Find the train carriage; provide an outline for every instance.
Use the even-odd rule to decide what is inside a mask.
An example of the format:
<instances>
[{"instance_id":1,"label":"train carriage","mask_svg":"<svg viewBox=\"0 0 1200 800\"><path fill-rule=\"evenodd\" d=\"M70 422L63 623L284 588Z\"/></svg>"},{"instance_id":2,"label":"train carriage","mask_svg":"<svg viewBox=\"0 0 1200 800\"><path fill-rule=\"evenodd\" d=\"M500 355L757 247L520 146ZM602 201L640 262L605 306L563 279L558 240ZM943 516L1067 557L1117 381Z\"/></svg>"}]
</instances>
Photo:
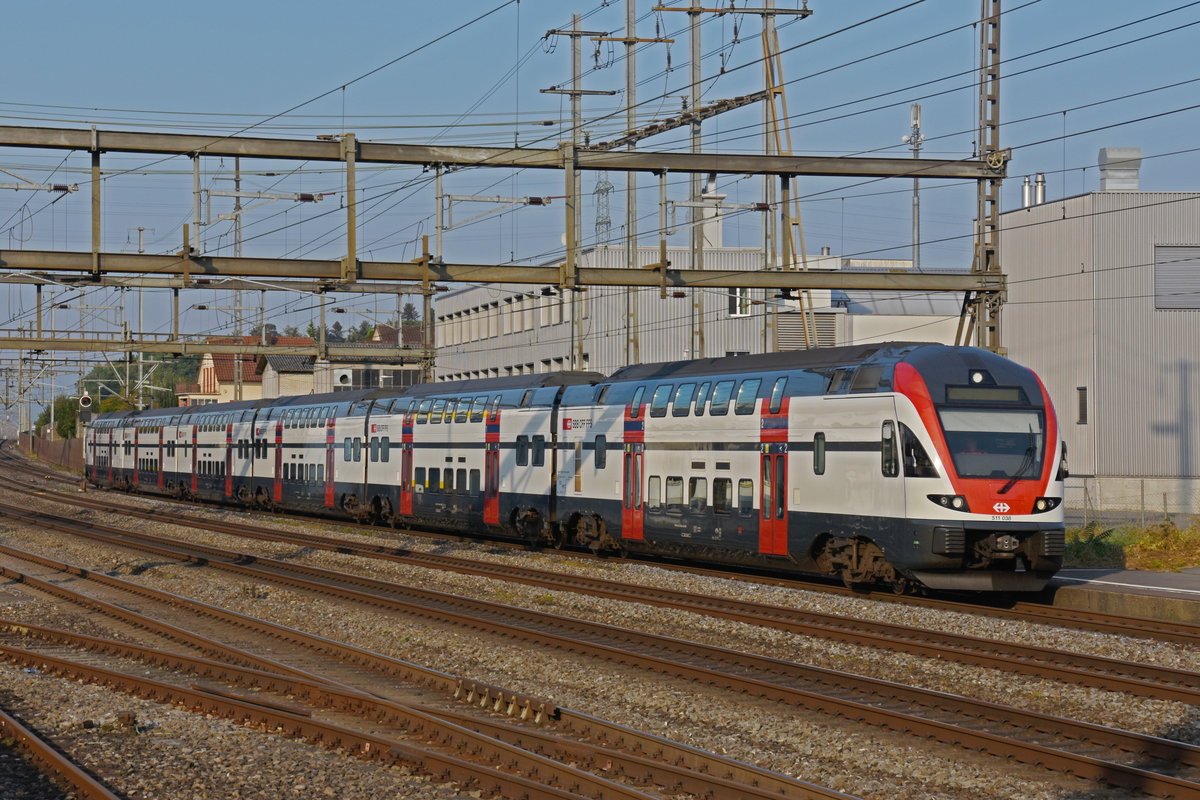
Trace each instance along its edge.
<instances>
[{"instance_id":1,"label":"train carriage","mask_svg":"<svg viewBox=\"0 0 1200 800\"><path fill-rule=\"evenodd\" d=\"M633 366L606 377L593 373L557 373L100 416L87 432L88 477L96 484L240 504L459 531L484 531L527 541L759 565L841 576L845 583L974 590L1029 591L1040 589L1060 565L1064 544L1061 501L1066 458L1052 404L1034 373L985 350L918 343L875 345Z\"/></svg>"}]
</instances>

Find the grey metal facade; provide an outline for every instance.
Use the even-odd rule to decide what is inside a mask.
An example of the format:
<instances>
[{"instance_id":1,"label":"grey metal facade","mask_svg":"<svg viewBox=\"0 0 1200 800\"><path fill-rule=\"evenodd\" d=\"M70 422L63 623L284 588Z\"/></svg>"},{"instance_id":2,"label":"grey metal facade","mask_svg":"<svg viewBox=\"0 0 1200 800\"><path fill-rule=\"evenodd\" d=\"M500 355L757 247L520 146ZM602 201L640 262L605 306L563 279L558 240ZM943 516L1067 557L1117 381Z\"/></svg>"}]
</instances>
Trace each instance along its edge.
<instances>
[{"instance_id":1,"label":"grey metal facade","mask_svg":"<svg viewBox=\"0 0 1200 800\"><path fill-rule=\"evenodd\" d=\"M1075 498L1068 495L1068 504L1187 513L1200 512L1200 294L1189 304L1187 274L1159 272L1159 291L1171 287L1171 309L1156 301L1156 261L1200 245L1200 193L1103 191L1007 212L1001 216L1001 253L1009 288L1003 319L1003 339L1012 358L1038 371L1057 409L1062 437L1068 446Z\"/></svg>"}]
</instances>

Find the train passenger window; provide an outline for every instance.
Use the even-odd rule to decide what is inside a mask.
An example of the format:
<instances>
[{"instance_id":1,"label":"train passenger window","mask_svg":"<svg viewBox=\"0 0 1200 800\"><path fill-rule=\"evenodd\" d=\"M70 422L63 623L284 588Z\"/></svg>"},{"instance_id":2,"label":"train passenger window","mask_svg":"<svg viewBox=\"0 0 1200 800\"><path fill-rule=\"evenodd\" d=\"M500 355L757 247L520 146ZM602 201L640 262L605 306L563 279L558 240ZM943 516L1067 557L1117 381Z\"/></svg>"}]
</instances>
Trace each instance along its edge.
<instances>
[{"instance_id":1,"label":"train passenger window","mask_svg":"<svg viewBox=\"0 0 1200 800\"><path fill-rule=\"evenodd\" d=\"M695 392L696 384L692 383L684 383L678 387L672 400L672 416L679 417L688 416L691 410L691 402Z\"/></svg>"},{"instance_id":2,"label":"train passenger window","mask_svg":"<svg viewBox=\"0 0 1200 800\"><path fill-rule=\"evenodd\" d=\"M369 444L370 462L379 462L379 437L370 437Z\"/></svg>"},{"instance_id":3,"label":"train passenger window","mask_svg":"<svg viewBox=\"0 0 1200 800\"><path fill-rule=\"evenodd\" d=\"M647 481L646 496L646 506L649 511L661 511L661 499L662 495L661 486L661 478L658 476L650 476Z\"/></svg>"},{"instance_id":4,"label":"train passenger window","mask_svg":"<svg viewBox=\"0 0 1200 800\"><path fill-rule=\"evenodd\" d=\"M641 402L644 392L644 386L637 386L630 404L630 418L635 419L639 418L640 412Z\"/></svg>"},{"instance_id":5,"label":"train passenger window","mask_svg":"<svg viewBox=\"0 0 1200 800\"><path fill-rule=\"evenodd\" d=\"M533 453L532 462L533 466L543 466L545 462L546 441L544 435L534 435L532 440L533 448Z\"/></svg>"},{"instance_id":6,"label":"train passenger window","mask_svg":"<svg viewBox=\"0 0 1200 800\"><path fill-rule=\"evenodd\" d=\"M747 379L742 382L738 391L735 407L735 413L739 415L745 415L754 413L755 403L761 382L761 379Z\"/></svg>"},{"instance_id":7,"label":"train passenger window","mask_svg":"<svg viewBox=\"0 0 1200 800\"><path fill-rule=\"evenodd\" d=\"M666 415L668 400L671 394L673 386L670 384L664 384L657 387L653 393L650 405L650 417L662 417Z\"/></svg>"},{"instance_id":8,"label":"train passenger window","mask_svg":"<svg viewBox=\"0 0 1200 800\"><path fill-rule=\"evenodd\" d=\"M433 403L429 419L431 424L440 424L443 420L443 416L445 413L446 403L446 399L435 399Z\"/></svg>"},{"instance_id":9,"label":"train passenger window","mask_svg":"<svg viewBox=\"0 0 1200 800\"><path fill-rule=\"evenodd\" d=\"M484 395L475 397L471 406L469 420L472 422L479 422L483 421L484 410L487 404L488 398Z\"/></svg>"},{"instance_id":10,"label":"train passenger window","mask_svg":"<svg viewBox=\"0 0 1200 800\"><path fill-rule=\"evenodd\" d=\"M879 386L884 369L883 365L874 364L870 365L861 365L855 372L851 380L849 391L853 393L874 392Z\"/></svg>"},{"instance_id":11,"label":"train passenger window","mask_svg":"<svg viewBox=\"0 0 1200 800\"><path fill-rule=\"evenodd\" d=\"M895 477L899 475L899 465L898 452L894 424L891 420L883 421L881 436L881 470L884 477Z\"/></svg>"},{"instance_id":12,"label":"train passenger window","mask_svg":"<svg viewBox=\"0 0 1200 800\"><path fill-rule=\"evenodd\" d=\"M901 451L905 477L939 477L938 473L927 453L914 433L907 425L900 423L901 439Z\"/></svg>"},{"instance_id":13,"label":"train passenger window","mask_svg":"<svg viewBox=\"0 0 1200 800\"><path fill-rule=\"evenodd\" d=\"M711 384L708 381L701 384L695 399L695 416L704 416L705 406Z\"/></svg>"},{"instance_id":14,"label":"train passenger window","mask_svg":"<svg viewBox=\"0 0 1200 800\"><path fill-rule=\"evenodd\" d=\"M762 483L761 490L761 499L760 510L762 519L767 520L771 519L772 497L772 481L771 458L769 455L763 455L761 461L761 479Z\"/></svg>"},{"instance_id":15,"label":"train passenger window","mask_svg":"<svg viewBox=\"0 0 1200 800\"><path fill-rule=\"evenodd\" d=\"M815 475L824 475L826 466L826 435L822 432L814 433L813 442L813 470Z\"/></svg>"},{"instance_id":16,"label":"train passenger window","mask_svg":"<svg viewBox=\"0 0 1200 800\"><path fill-rule=\"evenodd\" d=\"M582 473L583 451L583 440L575 441L574 454L574 489L577 493L582 491Z\"/></svg>"},{"instance_id":17,"label":"train passenger window","mask_svg":"<svg viewBox=\"0 0 1200 800\"><path fill-rule=\"evenodd\" d=\"M317 464L317 483L325 483L325 464Z\"/></svg>"},{"instance_id":18,"label":"train passenger window","mask_svg":"<svg viewBox=\"0 0 1200 800\"><path fill-rule=\"evenodd\" d=\"M488 419L494 422L497 418L501 400L501 395L495 395L492 401Z\"/></svg>"},{"instance_id":19,"label":"train passenger window","mask_svg":"<svg viewBox=\"0 0 1200 800\"><path fill-rule=\"evenodd\" d=\"M390 453L390 436L383 436L380 441L380 460L383 462L388 462Z\"/></svg>"},{"instance_id":20,"label":"train passenger window","mask_svg":"<svg viewBox=\"0 0 1200 800\"><path fill-rule=\"evenodd\" d=\"M787 379L782 377L777 379L772 389L769 405L769 413L776 414L780 412L783 398L786 389Z\"/></svg>"},{"instance_id":21,"label":"train passenger window","mask_svg":"<svg viewBox=\"0 0 1200 800\"><path fill-rule=\"evenodd\" d=\"M712 503L713 511L717 514L728 514L732 506L732 479L728 478L717 478L713 480L713 496Z\"/></svg>"},{"instance_id":22,"label":"train passenger window","mask_svg":"<svg viewBox=\"0 0 1200 800\"><path fill-rule=\"evenodd\" d=\"M444 419L445 423L460 422L465 422L467 413L468 401L464 400L454 400L452 399L447 401Z\"/></svg>"},{"instance_id":23,"label":"train passenger window","mask_svg":"<svg viewBox=\"0 0 1200 800\"><path fill-rule=\"evenodd\" d=\"M854 370L850 368L841 368L834 371L826 391L827 394L836 394L841 392L849 383Z\"/></svg>"},{"instance_id":24,"label":"train passenger window","mask_svg":"<svg viewBox=\"0 0 1200 800\"><path fill-rule=\"evenodd\" d=\"M728 412L728 405L731 398L735 382L731 380L717 382L713 389L712 398L710 404L710 415L726 415Z\"/></svg>"},{"instance_id":25,"label":"train passenger window","mask_svg":"<svg viewBox=\"0 0 1200 800\"><path fill-rule=\"evenodd\" d=\"M429 469L428 473L429 477L428 488L432 491L441 491L443 487L441 483L441 472L439 468L434 467Z\"/></svg>"},{"instance_id":26,"label":"train passenger window","mask_svg":"<svg viewBox=\"0 0 1200 800\"><path fill-rule=\"evenodd\" d=\"M425 424L427 420L428 414L432 401L428 400L424 400L420 403L416 417L416 424Z\"/></svg>"},{"instance_id":27,"label":"train passenger window","mask_svg":"<svg viewBox=\"0 0 1200 800\"><path fill-rule=\"evenodd\" d=\"M703 511L707 506L707 478L701 477L694 477L689 479L688 494L688 507L690 511Z\"/></svg>"},{"instance_id":28,"label":"train passenger window","mask_svg":"<svg viewBox=\"0 0 1200 800\"><path fill-rule=\"evenodd\" d=\"M533 390L526 390L523 394L520 403L520 407L529 407L531 403L532 399Z\"/></svg>"},{"instance_id":29,"label":"train passenger window","mask_svg":"<svg viewBox=\"0 0 1200 800\"><path fill-rule=\"evenodd\" d=\"M459 492L464 492L468 489L467 480L467 469L461 468L456 471L456 484ZM477 492L477 484L473 491ZM448 469L446 473L450 473Z\"/></svg>"},{"instance_id":30,"label":"train passenger window","mask_svg":"<svg viewBox=\"0 0 1200 800\"><path fill-rule=\"evenodd\" d=\"M451 467L444 470L444 490L451 493L454 489L454 471Z\"/></svg>"},{"instance_id":31,"label":"train passenger window","mask_svg":"<svg viewBox=\"0 0 1200 800\"><path fill-rule=\"evenodd\" d=\"M353 446L353 460L357 462L361 461L362 440L359 438L355 438L352 440Z\"/></svg>"},{"instance_id":32,"label":"train passenger window","mask_svg":"<svg viewBox=\"0 0 1200 800\"><path fill-rule=\"evenodd\" d=\"M348 462L352 460L352 451L353 449L352 440L349 436L344 439L344 461Z\"/></svg>"},{"instance_id":33,"label":"train passenger window","mask_svg":"<svg viewBox=\"0 0 1200 800\"><path fill-rule=\"evenodd\" d=\"M683 480L681 476L667 476L666 481L666 509L669 511L682 511L683 507Z\"/></svg>"},{"instance_id":34,"label":"train passenger window","mask_svg":"<svg viewBox=\"0 0 1200 800\"><path fill-rule=\"evenodd\" d=\"M469 475L469 493L473 495L477 495L481 493L481 473L479 469L471 469Z\"/></svg>"},{"instance_id":35,"label":"train passenger window","mask_svg":"<svg viewBox=\"0 0 1200 800\"><path fill-rule=\"evenodd\" d=\"M515 450L516 462L518 466L527 466L529 457L529 440L527 435L517 435L515 444L516 444Z\"/></svg>"},{"instance_id":36,"label":"train passenger window","mask_svg":"<svg viewBox=\"0 0 1200 800\"><path fill-rule=\"evenodd\" d=\"M611 387L611 384L604 384L597 387L597 388L593 403L595 405L602 405L605 403L607 395Z\"/></svg>"},{"instance_id":37,"label":"train passenger window","mask_svg":"<svg viewBox=\"0 0 1200 800\"><path fill-rule=\"evenodd\" d=\"M595 439L595 469L602 469L606 468L607 456L607 442L606 435L597 435Z\"/></svg>"},{"instance_id":38,"label":"train passenger window","mask_svg":"<svg viewBox=\"0 0 1200 800\"><path fill-rule=\"evenodd\" d=\"M426 471L424 467L417 467L414 471L414 484L418 489L422 489L426 487Z\"/></svg>"}]
</instances>

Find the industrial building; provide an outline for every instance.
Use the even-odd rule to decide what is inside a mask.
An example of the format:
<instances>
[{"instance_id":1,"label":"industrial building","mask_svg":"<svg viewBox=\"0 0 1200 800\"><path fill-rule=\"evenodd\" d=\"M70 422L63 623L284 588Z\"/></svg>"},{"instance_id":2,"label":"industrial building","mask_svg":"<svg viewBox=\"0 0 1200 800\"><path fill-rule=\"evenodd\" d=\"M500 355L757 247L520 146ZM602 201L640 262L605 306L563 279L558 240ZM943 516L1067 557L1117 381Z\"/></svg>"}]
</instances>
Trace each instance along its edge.
<instances>
[{"instance_id":1,"label":"industrial building","mask_svg":"<svg viewBox=\"0 0 1200 800\"><path fill-rule=\"evenodd\" d=\"M1001 250L1009 293L1003 313L1003 338L1010 357L1038 371L1058 411L1060 432L1069 452L1068 506L1089 513L1121 509L1142 511L1148 519L1165 514L1194 515L1200 507L1200 192L1143 192L1139 185L1140 149L1106 147L1099 152L1100 190L1048 202L1027 190L1022 208L1001 214Z\"/></svg>"},{"instance_id":2,"label":"industrial building","mask_svg":"<svg viewBox=\"0 0 1200 800\"><path fill-rule=\"evenodd\" d=\"M947 294L905 296L887 292L813 291L793 300L774 290L748 289L675 290L627 289L622 287L590 288L575 298L553 286L531 287L512 284L462 288L439 296L434 313L437 349L436 379L449 380L551 372L577 367L607 374L630 363L648 363L867 342L906 339L953 342L962 298ZM757 271L763 269L763 252L760 248L721 247L721 220L719 212L705 220L703 263L706 269ZM806 257L811 271L908 269L911 262L850 260L832 254L827 250ZM581 251L582 267L623 268L627 263L626 247L602 245ZM690 265L691 251L685 247L667 247L667 259L674 266ZM641 246L637 255L642 266L658 263L661 257L659 246ZM806 337L801 302L813 310Z\"/></svg>"}]
</instances>

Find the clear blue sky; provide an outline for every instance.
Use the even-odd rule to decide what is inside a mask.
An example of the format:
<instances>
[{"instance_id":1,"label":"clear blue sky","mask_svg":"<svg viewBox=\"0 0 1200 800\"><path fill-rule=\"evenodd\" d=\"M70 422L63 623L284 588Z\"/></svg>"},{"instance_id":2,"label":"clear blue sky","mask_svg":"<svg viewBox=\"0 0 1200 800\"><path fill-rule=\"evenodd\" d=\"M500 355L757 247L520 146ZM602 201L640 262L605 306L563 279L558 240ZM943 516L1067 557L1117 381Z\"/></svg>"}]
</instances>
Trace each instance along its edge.
<instances>
[{"instance_id":1,"label":"clear blue sky","mask_svg":"<svg viewBox=\"0 0 1200 800\"><path fill-rule=\"evenodd\" d=\"M569 27L571 12L583 14L583 29L623 35L623 1L475 0L445 3L210 2L202 5L133 0L117 3L53 0L10 8L1 56L0 124L297 137L353 130L362 140L551 146L566 134L567 99L538 90L570 82L570 40L543 40L548 29ZM1199 112L1200 69L1193 55L1200 43L1200 3L1043 0L1006 0L1002 37L1001 144L1014 150L1002 207L1019 204L1021 176L1045 172L1051 198L1097 189L1096 151L1105 146L1141 146L1143 190L1200 189ZM923 104L924 156L971 156L976 116L974 81L979 3L966 0L810 0L811 18L779 26L794 151L801 154L912 153L899 141L909 130L909 103ZM905 259L910 255L911 181L799 180L808 250ZM246 214L244 256L337 258L344 252L341 173L322 165L276 162L242 164L247 176L246 189L331 193L319 204L271 203ZM189 160L110 154L104 169L135 171L104 179L104 250L134 250L140 225L149 252L175 251L193 212ZM0 192L0 248L87 250L90 243L86 154L0 149L0 166L35 181L81 183L81 191L52 204L48 193ZM410 167L360 172L361 259L412 259L422 234L433 234L434 203L428 175ZM563 205L506 212L446 233L445 256L455 261L536 263L560 255ZM686 13L652 13L649 0L639 3L639 35L673 37L667 45L641 45L638 58L640 118L643 122L677 112L688 82ZM758 16L705 14L702 41L705 102L762 88ZM929 267L964 268L970 263L974 186L922 182L922 264ZM447 192L480 195L562 195L560 174L468 169L446 178ZM705 150L756 151L761 147L761 109L753 107L704 124ZM585 89L624 89L623 45L596 47L584 40ZM585 126L596 140L623 128L622 95L584 98ZM272 322L305 326L312 303L304 297L271 302ZM752 202L761 196L761 179L722 175L719 185L732 202ZM728 221L727 244L757 245L759 218L746 213ZM32 294L9 290L4 328L29 323ZM186 332L227 331L230 318L192 310L183 319ZM200 241L208 253L232 254L229 222L206 227ZM232 162L204 159L205 189L231 189ZM623 178L613 174L612 240L619 242L624 215ZM686 132L643 141L642 149L686 149ZM654 223L656 192L639 198L643 232ZM593 175L585 175L584 230L591 235ZM230 200L213 199L212 215L229 212ZM684 199L685 181L672 182L672 199ZM456 220L485 208L455 207ZM371 309L375 301L346 298L349 305ZM738 7L764 5L760 0L735 0ZM778 0L778 8L797 8L798 0ZM225 295L196 303L229 304ZM147 324L165 331L166 319Z\"/></svg>"}]
</instances>

